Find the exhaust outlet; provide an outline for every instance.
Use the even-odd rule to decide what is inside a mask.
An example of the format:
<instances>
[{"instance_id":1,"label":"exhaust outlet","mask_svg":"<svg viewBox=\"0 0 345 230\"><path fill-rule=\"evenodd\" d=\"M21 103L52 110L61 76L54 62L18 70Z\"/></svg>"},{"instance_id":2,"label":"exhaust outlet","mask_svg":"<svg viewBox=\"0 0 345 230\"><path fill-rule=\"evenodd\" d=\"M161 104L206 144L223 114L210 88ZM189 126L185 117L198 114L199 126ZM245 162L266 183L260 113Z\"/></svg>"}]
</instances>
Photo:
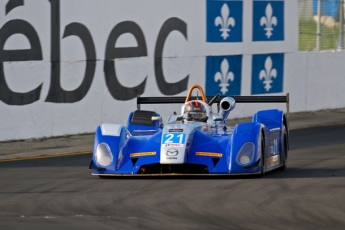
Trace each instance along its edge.
<instances>
[{"instance_id":1,"label":"exhaust outlet","mask_svg":"<svg viewBox=\"0 0 345 230\"><path fill-rule=\"evenodd\" d=\"M236 104L234 98L230 97L224 97L220 102L220 110L221 110L220 114L223 118L224 123L230 112L235 108Z\"/></svg>"}]
</instances>

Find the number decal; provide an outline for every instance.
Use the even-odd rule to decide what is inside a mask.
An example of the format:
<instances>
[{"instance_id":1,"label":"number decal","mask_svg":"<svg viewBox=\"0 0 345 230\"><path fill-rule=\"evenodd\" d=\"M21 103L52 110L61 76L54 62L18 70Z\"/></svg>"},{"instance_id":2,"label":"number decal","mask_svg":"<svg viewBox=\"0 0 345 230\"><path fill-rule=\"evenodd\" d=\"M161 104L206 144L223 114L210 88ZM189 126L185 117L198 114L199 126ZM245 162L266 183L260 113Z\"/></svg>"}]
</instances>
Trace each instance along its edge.
<instances>
[{"instance_id":1,"label":"number decal","mask_svg":"<svg viewBox=\"0 0 345 230\"><path fill-rule=\"evenodd\" d=\"M165 142L163 143L173 143L172 138L173 140L174 135L172 134L166 134L165 138L166 137L167 138Z\"/></svg>"},{"instance_id":2,"label":"number decal","mask_svg":"<svg viewBox=\"0 0 345 230\"><path fill-rule=\"evenodd\" d=\"M183 134L180 134L176 137L179 137L179 143L182 143L183 141Z\"/></svg>"},{"instance_id":3,"label":"number decal","mask_svg":"<svg viewBox=\"0 0 345 230\"><path fill-rule=\"evenodd\" d=\"M170 133L168 134L164 134L162 140L162 144L185 144L186 134L174 134Z\"/></svg>"}]
</instances>

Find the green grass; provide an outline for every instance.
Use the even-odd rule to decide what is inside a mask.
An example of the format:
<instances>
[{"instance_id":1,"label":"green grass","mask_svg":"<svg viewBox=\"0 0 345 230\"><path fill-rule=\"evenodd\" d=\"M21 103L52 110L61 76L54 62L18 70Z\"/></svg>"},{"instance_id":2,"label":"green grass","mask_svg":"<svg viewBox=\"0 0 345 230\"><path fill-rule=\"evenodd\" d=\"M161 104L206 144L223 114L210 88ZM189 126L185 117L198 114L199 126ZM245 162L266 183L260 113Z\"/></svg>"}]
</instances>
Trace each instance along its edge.
<instances>
[{"instance_id":1,"label":"green grass","mask_svg":"<svg viewBox=\"0 0 345 230\"><path fill-rule=\"evenodd\" d=\"M310 20L300 20L299 23L299 50L302 51L308 51L315 50L316 48L316 41L317 35L316 37L317 24L312 19ZM339 26L336 26L332 28L322 25L321 28L321 37L320 35L321 43L321 50L333 49L337 49L339 37Z\"/></svg>"}]
</instances>

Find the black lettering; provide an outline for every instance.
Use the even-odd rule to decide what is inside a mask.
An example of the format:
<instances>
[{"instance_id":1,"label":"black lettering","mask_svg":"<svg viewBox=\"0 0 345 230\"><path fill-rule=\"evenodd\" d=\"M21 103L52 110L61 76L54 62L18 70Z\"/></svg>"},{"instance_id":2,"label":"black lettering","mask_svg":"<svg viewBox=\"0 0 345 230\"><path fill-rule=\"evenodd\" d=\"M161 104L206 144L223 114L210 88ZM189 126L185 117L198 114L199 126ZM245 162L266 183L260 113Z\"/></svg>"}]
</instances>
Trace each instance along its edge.
<instances>
[{"instance_id":1,"label":"black lettering","mask_svg":"<svg viewBox=\"0 0 345 230\"><path fill-rule=\"evenodd\" d=\"M9 105L27 105L39 100L41 89L43 83L37 87L37 88L25 93L14 92L9 88L5 79L5 75L4 71L3 62L12 61L42 60L42 51L38 35L32 25L27 22L23 20L11 20L6 23L0 30L0 100ZM15 34L23 34L29 41L31 49L17 50L4 50L4 45L8 38Z\"/></svg>"},{"instance_id":2,"label":"black lettering","mask_svg":"<svg viewBox=\"0 0 345 230\"><path fill-rule=\"evenodd\" d=\"M47 96L46 101L51 102L61 102L60 98L59 97L59 88L62 88L60 87L55 87L56 84L60 85L60 0L49 0L51 4L51 79L49 91Z\"/></svg>"},{"instance_id":3,"label":"black lettering","mask_svg":"<svg viewBox=\"0 0 345 230\"><path fill-rule=\"evenodd\" d=\"M114 98L121 101L130 100L136 97L139 95L143 94L145 88L147 77L137 86L131 88L121 85L117 78L115 69L114 60L116 58L125 58L147 56L147 50L146 45L145 38L141 29L136 23L129 21L125 21L116 25L112 30L109 36L106 46L106 51L104 65L104 70L106 82L109 91ZM139 46L135 47L115 47L117 39L123 34L128 33L133 34Z\"/></svg>"},{"instance_id":4,"label":"black lettering","mask_svg":"<svg viewBox=\"0 0 345 230\"><path fill-rule=\"evenodd\" d=\"M84 48L86 52L86 67L84 76L83 81L80 86L76 89L71 91L67 91L61 88L60 75L54 75L54 78L51 79L51 83L48 95L46 99L47 102L64 103L73 103L82 100L85 96L90 88L92 83L95 71L96 65L96 52L95 48L91 34L87 28L83 24L77 23L71 23L65 27L63 38L70 36L76 36L80 38L83 44Z\"/></svg>"},{"instance_id":5,"label":"black lettering","mask_svg":"<svg viewBox=\"0 0 345 230\"><path fill-rule=\"evenodd\" d=\"M156 80L158 87L162 94L167 95L175 95L184 91L187 89L189 74L183 79L175 83L169 83L165 80L162 66L163 62L162 54L163 52L164 44L168 36L172 31L176 30L182 33L187 40L187 30L186 23L178 18L170 18L165 21L159 33L156 44L154 56L155 60L154 63Z\"/></svg>"},{"instance_id":6,"label":"black lettering","mask_svg":"<svg viewBox=\"0 0 345 230\"><path fill-rule=\"evenodd\" d=\"M79 37L83 44L84 48L86 52L86 68L83 81L80 86L76 89L71 91L64 90L61 86L60 75L61 72L60 59L60 1L59 0L49 0L51 3L51 79L49 91L45 102L64 103L72 103L77 102L83 99L87 93L91 85L94 76L96 65L96 53L95 48L91 34L87 28L87 27L82 24L78 23L72 23L66 26L64 33L63 38L74 35Z\"/></svg>"},{"instance_id":7,"label":"black lettering","mask_svg":"<svg viewBox=\"0 0 345 230\"><path fill-rule=\"evenodd\" d=\"M6 13L7 15L10 11L19 6L23 6L24 4L24 0L9 0L5 7L6 7Z\"/></svg>"}]
</instances>

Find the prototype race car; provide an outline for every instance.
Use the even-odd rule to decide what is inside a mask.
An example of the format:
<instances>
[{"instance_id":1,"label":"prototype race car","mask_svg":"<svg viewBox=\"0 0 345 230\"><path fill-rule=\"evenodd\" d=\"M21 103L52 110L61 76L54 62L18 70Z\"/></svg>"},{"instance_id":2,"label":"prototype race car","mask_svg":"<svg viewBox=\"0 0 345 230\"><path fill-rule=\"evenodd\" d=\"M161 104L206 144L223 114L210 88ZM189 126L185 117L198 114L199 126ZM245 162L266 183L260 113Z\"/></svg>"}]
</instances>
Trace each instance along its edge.
<instances>
[{"instance_id":1,"label":"prototype race car","mask_svg":"<svg viewBox=\"0 0 345 230\"><path fill-rule=\"evenodd\" d=\"M193 85L190 89L186 98L180 97L137 97L138 110L130 113L126 126L119 124L101 124L96 131L92 159L89 167L92 171L92 175L105 176L147 175L238 175L255 174L262 175L266 172L279 168L284 170L287 164L289 141L288 116L282 111L275 109L258 111L252 118L252 122L241 123L232 127L225 124L229 114L235 107L236 103L275 102L283 102L287 104L287 114L289 109L289 96L248 96L221 97L218 93L212 99L205 96L202 88L198 85ZM164 125L160 114L153 111L140 110L140 104L183 103L180 114L171 115ZM198 89L201 95L202 100L191 96L194 89ZM218 104L218 111L214 113L212 109L213 102Z\"/></svg>"}]
</instances>

